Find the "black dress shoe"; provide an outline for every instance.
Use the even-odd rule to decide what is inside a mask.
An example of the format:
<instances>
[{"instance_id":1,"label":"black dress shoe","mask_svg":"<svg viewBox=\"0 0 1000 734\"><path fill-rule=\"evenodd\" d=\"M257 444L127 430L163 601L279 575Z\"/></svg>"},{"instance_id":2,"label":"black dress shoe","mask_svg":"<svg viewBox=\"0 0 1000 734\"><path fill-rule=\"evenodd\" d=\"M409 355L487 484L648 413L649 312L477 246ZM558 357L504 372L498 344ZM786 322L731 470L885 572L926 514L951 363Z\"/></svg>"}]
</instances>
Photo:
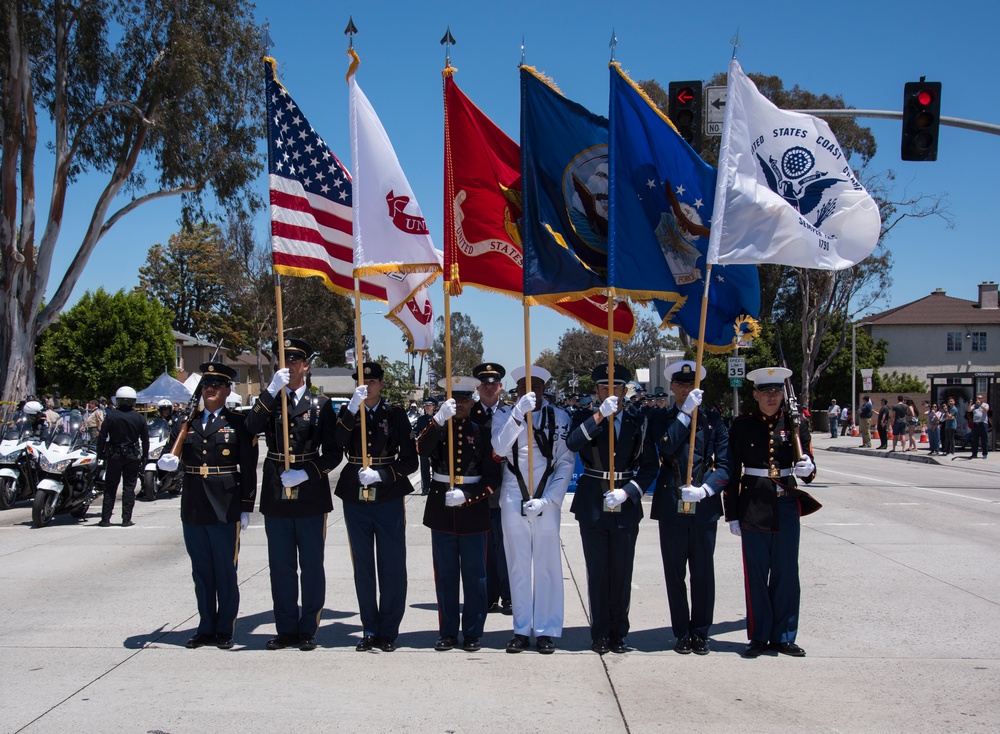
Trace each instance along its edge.
<instances>
[{"instance_id":1,"label":"black dress shoe","mask_svg":"<svg viewBox=\"0 0 1000 734\"><path fill-rule=\"evenodd\" d=\"M303 633L299 637L298 646L301 651L311 651L317 648L316 638L312 635Z\"/></svg>"},{"instance_id":2,"label":"black dress shoe","mask_svg":"<svg viewBox=\"0 0 1000 734\"><path fill-rule=\"evenodd\" d=\"M519 634L515 634L507 644L506 649L506 653L519 653L530 647L530 640L527 636Z\"/></svg>"},{"instance_id":3,"label":"black dress shoe","mask_svg":"<svg viewBox=\"0 0 1000 734\"><path fill-rule=\"evenodd\" d=\"M676 640L673 650L680 654L690 654L692 651L692 642L690 637L686 636L682 636Z\"/></svg>"},{"instance_id":4,"label":"black dress shoe","mask_svg":"<svg viewBox=\"0 0 1000 734\"><path fill-rule=\"evenodd\" d=\"M781 654L796 657L804 657L806 654L804 650L796 644L789 642L782 643L772 643L769 648Z\"/></svg>"},{"instance_id":5,"label":"black dress shoe","mask_svg":"<svg viewBox=\"0 0 1000 734\"><path fill-rule=\"evenodd\" d=\"M487 613L499 613L501 610L500 604L498 602L494 602L487 608Z\"/></svg>"},{"instance_id":6,"label":"black dress shoe","mask_svg":"<svg viewBox=\"0 0 1000 734\"><path fill-rule=\"evenodd\" d=\"M98 524L99 527L110 527L111 525L110 521L108 520L102 519Z\"/></svg>"},{"instance_id":7,"label":"black dress shoe","mask_svg":"<svg viewBox=\"0 0 1000 734\"><path fill-rule=\"evenodd\" d=\"M397 647L394 641L387 637L381 636L375 638L374 643L382 652L392 652L396 651Z\"/></svg>"},{"instance_id":8,"label":"black dress shoe","mask_svg":"<svg viewBox=\"0 0 1000 734\"><path fill-rule=\"evenodd\" d=\"M271 650L277 650L284 649L287 647L299 644L299 636L291 633L278 633L277 636L267 641L265 645L266 649Z\"/></svg>"},{"instance_id":9,"label":"black dress shoe","mask_svg":"<svg viewBox=\"0 0 1000 734\"><path fill-rule=\"evenodd\" d=\"M764 642L758 641L751 641L746 647L743 652L743 657L748 658L757 658L767 650L767 646Z\"/></svg>"},{"instance_id":10,"label":"black dress shoe","mask_svg":"<svg viewBox=\"0 0 1000 734\"><path fill-rule=\"evenodd\" d=\"M512 604L511 600L501 600L501 613L508 616L512 616Z\"/></svg>"},{"instance_id":11,"label":"black dress shoe","mask_svg":"<svg viewBox=\"0 0 1000 734\"><path fill-rule=\"evenodd\" d=\"M555 646L551 637L549 636L538 636L536 640L536 649L541 654L551 654L555 652Z\"/></svg>"},{"instance_id":12,"label":"black dress shoe","mask_svg":"<svg viewBox=\"0 0 1000 734\"><path fill-rule=\"evenodd\" d=\"M132 521L130 520L126 520L122 522L122 527L131 527L135 525L136 524Z\"/></svg>"},{"instance_id":13,"label":"black dress shoe","mask_svg":"<svg viewBox=\"0 0 1000 734\"><path fill-rule=\"evenodd\" d=\"M612 639L610 645L611 652L618 654L623 654L628 652L629 648L627 642L623 637L619 639Z\"/></svg>"},{"instance_id":14,"label":"black dress shoe","mask_svg":"<svg viewBox=\"0 0 1000 734\"><path fill-rule=\"evenodd\" d=\"M601 655L608 653L610 650L608 639L604 638L598 638L592 642L591 649L594 652Z\"/></svg>"},{"instance_id":15,"label":"black dress shoe","mask_svg":"<svg viewBox=\"0 0 1000 734\"><path fill-rule=\"evenodd\" d=\"M479 637L464 637L462 646L464 651L469 652L476 652L481 650L482 646Z\"/></svg>"},{"instance_id":16,"label":"black dress shoe","mask_svg":"<svg viewBox=\"0 0 1000 734\"><path fill-rule=\"evenodd\" d=\"M691 648L694 653L698 655L706 655L710 653L710 648L708 640L698 637L692 638Z\"/></svg>"},{"instance_id":17,"label":"black dress shoe","mask_svg":"<svg viewBox=\"0 0 1000 734\"><path fill-rule=\"evenodd\" d=\"M449 636L442 636L435 642L434 649L437 651L451 651L458 643L457 637Z\"/></svg>"},{"instance_id":18,"label":"black dress shoe","mask_svg":"<svg viewBox=\"0 0 1000 734\"><path fill-rule=\"evenodd\" d=\"M220 649L225 649L227 650L233 648L234 644L233 638L229 635L224 633L216 634L215 643L216 647Z\"/></svg>"},{"instance_id":19,"label":"black dress shoe","mask_svg":"<svg viewBox=\"0 0 1000 734\"><path fill-rule=\"evenodd\" d=\"M185 645L187 649L196 649L206 645L215 644L215 635L204 633L198 633L188 639Z\"/></svg>"},{"instance_id":20,"label":"black dress shoe","mask_svg":"<svg viewBox=\"0 0 1000 734\"><path fill-rule=\"evenodd\" d=\"M373 649L375 641L375 636L366 635L360 640L355 649L360 652L370 651Z\"/></svg>"}]
</instances>

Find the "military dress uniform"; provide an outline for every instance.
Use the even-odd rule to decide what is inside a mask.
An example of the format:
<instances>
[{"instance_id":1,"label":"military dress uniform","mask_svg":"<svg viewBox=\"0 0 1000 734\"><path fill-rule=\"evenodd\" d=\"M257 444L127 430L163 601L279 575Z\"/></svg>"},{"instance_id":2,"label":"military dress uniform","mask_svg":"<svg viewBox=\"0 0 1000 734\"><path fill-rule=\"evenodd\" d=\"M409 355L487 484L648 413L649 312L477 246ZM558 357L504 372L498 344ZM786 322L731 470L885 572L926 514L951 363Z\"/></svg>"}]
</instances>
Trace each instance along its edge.
<instances>
[{"instance_id":1,"label":"military dress uniform","mask_svg":"<svg viewBox=\"0 0 1000 734\"><path fill-rule=\"evenodd\" d=\"M793 427L785 410L781 408L774 416L767 416L758 409L734 420L730 433L730 476L740 479L729 483L723 492L726 521L739 521L742 542L747 610L748 653L756 642L759 649L769 644L781 650L784 645L803 654L794 644L797 634L800 597L798 558L800 535L800 518L821 509L820 503L798 487L793 471ZM769 383L757 381L756 389L764 389ZM803 480L808 484L816 476L814 472ZM791 372L780 368L769 368L773 372ZM752 372L747 378L755 379Z\"/></svg>"},{"instance_id":2,"label":"military dress uniform","mask_svg":"<svg viewBox=\"0 0 1000 734\"><path fill-rule=\"evenodd\" d=\"M578 521L586 564L593 650L603 653L609 649L621 653L627 651L626 637L630 629L629 612L635 549L640 521L643 516L642 497L655 480L658 466L656 453L645 416L622 404L620 412L597 423L599 412L577 411L567 443L569 450L577 452L584 467L570 508ZM614 488L623 488L629 498L615 508L608 508L605 495ZM631 379L631 373L621 365L615 364L615 383L622 385ZM594 370L594 381L607 384L607 364ZM616 431L613 466L609 458L609 425Z\"/></svg>"},{"instance_id":3,"label":"military dress uniform","mask_svg":"<svg viewBox=\"0 0 1000 734\"><path fill-rule=\"evenodd\" d=\"M281 398L263 390L247 418L247 426L253 433L264 433L267 449L261 486L260 510L265 519L271 591L277 637L267 643L270 650L303 643L308 650L315 646L314 637L318 629L325 601L326 582L324 557L327 517L333 507L328 474L341 463L343 453L334 441L333 428L336 418L332 405L324 395L313 395L304 384L293 392L288 390L287 404L290 469L305 471L309 479L287 490L280 479L285 467L282 408ZM309 359L312 348L301 339L286 340L285 355Z\"/></svg>"},{"instance_id":4,"label":"military dress uniform","mask_svg":"<svg viewBox=\"0 0 1000 734\"><path fill-rule=\"evenodd\" d=\"M464 648L468 651L479 650L487 611L487 546L490 517L488 498L499 489L499 465L493 458L489 427L476 424L472 419L453 417L440 425L433 418L417 439L417 450L421 457L429 457L432 468L432 482L423 517L423 524L430 529L435 586L439 617L439 639L435 649L446 650L456 645L460 622ZM471 398L471 391L480 381L469 378L452 378L460 381L452 392L456 399ZM445 497L452 486L465 496L464 504L448 507ZM459 586L465 595L460 618L459 609ZM454 483L451 482L450 465L452 455L454 459ZM453 432L455 451L450 450Z\"/></svg>"},{"instance_id":5,"label":"military dress uniform","mask_svg":"<svg viewBox=\"0 0 1000 734\"><path fill-rule=\"evenodd\" d=\"M429 492L431 487L431 463L428 457L421 455L419 459L420 464L421 484L421 494L426 496ZM414 432L416 436L420 436L432 420L433 415L423 411L417 418L414 427ZM437 402L432 396L424 399L422 405L425 407L437 407Z\"/></svg>"},{"instance_id":6,"label":"military dress uniform","mask_svg":"<svg viewBox=\"0 0 1000 734\"><path fill-rule=\"evenodd\" d=\"M701 655L709 652L708 641L714 614L715 592L714 559L719 518L722 514L722 491L729 481L729 437L721 415L712 409L697 412L694 461L691 474L691 486L710 488L711 496L689 505L693 513L682 512L681 491L687 480L690 445L690 422L679 418L681 411L676 403L664 411L661 426L662 433L657 440L661 467L651 507L651 517L658 521L661 552L673 634L676 639L675 650L683 654L693 651ZM694 385L694 362L684 361L667 367L668 380ZM690 575L690 606L686 579Z\"/></svg>"},{"instance_id":7,"label":"military dress uniform","mask_svg":"<svg viewBox=\"0 0 1000 734\"><path fill-rule=\"evenodd\" d=\"M185 547L191 560L199 617L197 636L212 638L223 647L231 646L240 599L237 577L241 513L252 513L256 499L258 449L256 435L247 429L244 416L224 407L213 413L198 410L191 418L191 424L182 446L181 459L184 469L180 510ZM208 375L220 375L228 381L236 375L232 369L220 363L206 363L201 366L204 380ZM171 446L176 439L183 424L177 421L172 429ZM201 646L195 637L188 647Z\"/></svg>"},{"instance_id":8,"label":"military dress uniform","mask_svg":"<svg viewBox=\"0 0 1000 734\"><path fill-rule=\"evenodd\" d=\"M533 487L528 487L528 453L526 420L519 425L513 418L514 406L505 406L494 414L492 436L493 451L505 460L501 484L501 517L511 592L514 631L520 645L508 644L508 652L520 651L533 630L538 638L561 637L564 617L564 597L560 535L561 506L574 468L574 456L566 444L570 426L568 413L542 399L537 404L532 416L535 445L532 452ZM534 517L526 516L522 508L527 499L539 499L545 502L544 510ZM549 378L547 371L533 365L533 377ZM538 649L552 653L551 639L546 639ZM514 380L524 378L524 368L512 370Z\"/></svg>"},{"instance_id":9,"label":"military dress uniform","mask_svg":"<svg viewBox=\"0 0 1000 734\"><path fill-rule=\"evenodd\" d=\"M370 650L374 646L386 651L395 650L395 641L404 612L407 587L404 496L414 491L408 476L417 470L419 464L413 432L404 411L381 400L373 409L362 404L359 410L366 410L366 435L362 436L360 417L345 406L341 409L335 428L336 443L347 453L347 464L341 472L334 494L344 502L344 518L351 550L355 582L364 637L357 647L358 651ZM366 446L371 468L379 473L381 480L364 490L357 471L363 467L362 440ZM365 379L381 379L384 371L378 363L365 362L363 366Z\"/></svg>"}]
</instances>

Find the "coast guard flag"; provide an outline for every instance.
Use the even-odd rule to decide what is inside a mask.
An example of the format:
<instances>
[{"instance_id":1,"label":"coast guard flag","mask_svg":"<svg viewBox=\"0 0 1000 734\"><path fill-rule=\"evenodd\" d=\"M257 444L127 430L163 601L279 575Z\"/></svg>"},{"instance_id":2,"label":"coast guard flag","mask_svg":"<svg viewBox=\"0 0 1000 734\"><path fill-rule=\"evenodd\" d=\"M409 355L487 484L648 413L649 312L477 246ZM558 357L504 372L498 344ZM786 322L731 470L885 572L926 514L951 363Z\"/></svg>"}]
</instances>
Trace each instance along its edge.
<instances>
[{"instance_id":1,"label":"coast guard flag","mask_svg":"<svg viewBox=\"0 0 1000 734\"><path fill-rule=\"evenodd\" d=\"M276 76L276 61L269 57L264 59L267 104L270 207L274 270L285 275L303 277L320 277L328 288L343 295L353 293L352 186L350 174L315 131ZM377 275L363 277L358 285L362 296L383 301L387 298L383 276Z\"/></svg>"},{"instance_id":2,"label":"coast guard flag","mask_svg":"<svg viewBox=\"0 0 1000 734\"><path fill-rule=\"evenodd\" d=\"M357 56L352 51L353 59L348 75L350 95L350 130L354 194L353 215L354 274L360 277L376 273L385 273L390 318L409 335L413 351L426 351L433 343L433 317L426 288L442 270L442 253L434 248L426 223L387 135L377 115L356 81Z\"/></svg>"},{"instance_id":3,"label":"coast guard flag","mask_svg":"<svg viewBox=\"0 0 1000 734\"><path fill-rule=\"evenodd\" d=\"M611 64L610 120L608 286L637 300L652 299L664 323L677 324L695 339L700 332L700 317L710 222L712 222L716 173L681 137L671 122L615 62ZM705 327L705 348L718 352L732 350L738 332L737 326L757 317L760 304L760 289L756 265L733 265L713 268Z\"/></svg>"},{"instance_id":4,"label":"coast guard flag","mask_svg":"<svg viewBox=\"0 0 1000 734\"><path fill-rule=\"evenodd\" d=\"M771 263L808 268L838 270L850 267L871 254L878 241L881 223L878 206L857 179L827 123L809 115L781 110L763 97L734 58L729 67L726 107L719 160L719 175L715 198L715 216L710 239L708 259L713 263Z\"/></svg>"},{"instance_id":5,"label":"coast guard flag","mask_svg":"<svg viewBox=\"0 0 1000 734\"><path fill-rule=\"evenodd\" d=\"M522 66L520 70L521 84L521 165L523 194L524 294L529 303L555 302L606 292L608 216L608 121L564 97L532 67Z\"/></svg>"},{"instance_id":6,"label":"coast guard flag","mask_svg":"<svg viewBox=\"0 0 1000 734\"><path fill-rule=\"evenodd\" d=\"M445 207L445 276L450 295L460 295L463 284L520 298L523 292L522 241L518 228L522 205L520 148L461 91L453 79L454 68L443 70L445 114ZM575 320L593 333L605 335L608 327L607 301L604 295L543 304ZM629 340L634 333L635 318L627 302L616 302L612 325L617 340Z\"/></svg>"}]
</instances>

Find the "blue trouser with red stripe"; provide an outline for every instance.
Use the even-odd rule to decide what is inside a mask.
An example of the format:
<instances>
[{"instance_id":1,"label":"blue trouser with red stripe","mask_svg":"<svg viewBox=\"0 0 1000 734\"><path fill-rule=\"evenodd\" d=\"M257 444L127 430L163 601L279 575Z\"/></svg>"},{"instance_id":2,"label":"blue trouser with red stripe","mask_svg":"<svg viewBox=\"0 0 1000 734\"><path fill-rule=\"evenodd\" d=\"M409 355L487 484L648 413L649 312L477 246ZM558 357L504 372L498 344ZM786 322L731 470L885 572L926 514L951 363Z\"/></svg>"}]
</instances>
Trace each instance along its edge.
<instances>
[{"instance_id":1,"label":"blue trouser with red stripe","mask_svg":"<svg viewBox=\"0 0 1000 734\"><path fill-rule=\"evenodd\" d=\"M798 556L800 536L800 510L797 501L791 497L779 497L778 502L779 532L760 532L742 529L742 541L747 609L747 622L748 640L766 643L794 642L797 634L800 597L800 586L798 572Z\"/></svg>"},{"instance_id":2,"label":"blue trouser with red stripe","mask_svg":"<svg viewBox=\"0 0 1000 734\"><path fill-rule=\"evenodd\" d=\"M486 569L487 547L487 532L465 535L436 531L432 531L432 554L439 619L439 632L442 637L457 637L460 624L464 638L482 638L487 610L487 578ZM464 603L460 617L459 591L461 586L464 593Z\"/></svg>"}]
</instances>

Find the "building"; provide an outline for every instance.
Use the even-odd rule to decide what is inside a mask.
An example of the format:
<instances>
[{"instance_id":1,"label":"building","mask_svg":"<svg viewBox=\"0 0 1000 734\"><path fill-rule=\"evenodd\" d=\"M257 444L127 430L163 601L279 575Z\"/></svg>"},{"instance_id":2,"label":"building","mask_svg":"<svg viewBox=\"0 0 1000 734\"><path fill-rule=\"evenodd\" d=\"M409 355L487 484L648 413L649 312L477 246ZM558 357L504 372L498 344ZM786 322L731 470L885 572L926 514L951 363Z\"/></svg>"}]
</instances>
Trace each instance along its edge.
<instances>
[{"instance_id":1,"label":"building","mask_svg":"<svg viewBox=\"0 0 1000 734\"><path fill-rule=\"evenodd\" d=\"M214 357L237 371L233 386L233 392L240 395L245 405L251 404L250 397L259 394L261 386L255 355L244 353L234 358L230 358L223 348L216 353L218 345L177 331L173 331L177 374L177 379L183 382L193 373L197 372L201 364L208 361Z\"/></svg>"}]
</instances>

